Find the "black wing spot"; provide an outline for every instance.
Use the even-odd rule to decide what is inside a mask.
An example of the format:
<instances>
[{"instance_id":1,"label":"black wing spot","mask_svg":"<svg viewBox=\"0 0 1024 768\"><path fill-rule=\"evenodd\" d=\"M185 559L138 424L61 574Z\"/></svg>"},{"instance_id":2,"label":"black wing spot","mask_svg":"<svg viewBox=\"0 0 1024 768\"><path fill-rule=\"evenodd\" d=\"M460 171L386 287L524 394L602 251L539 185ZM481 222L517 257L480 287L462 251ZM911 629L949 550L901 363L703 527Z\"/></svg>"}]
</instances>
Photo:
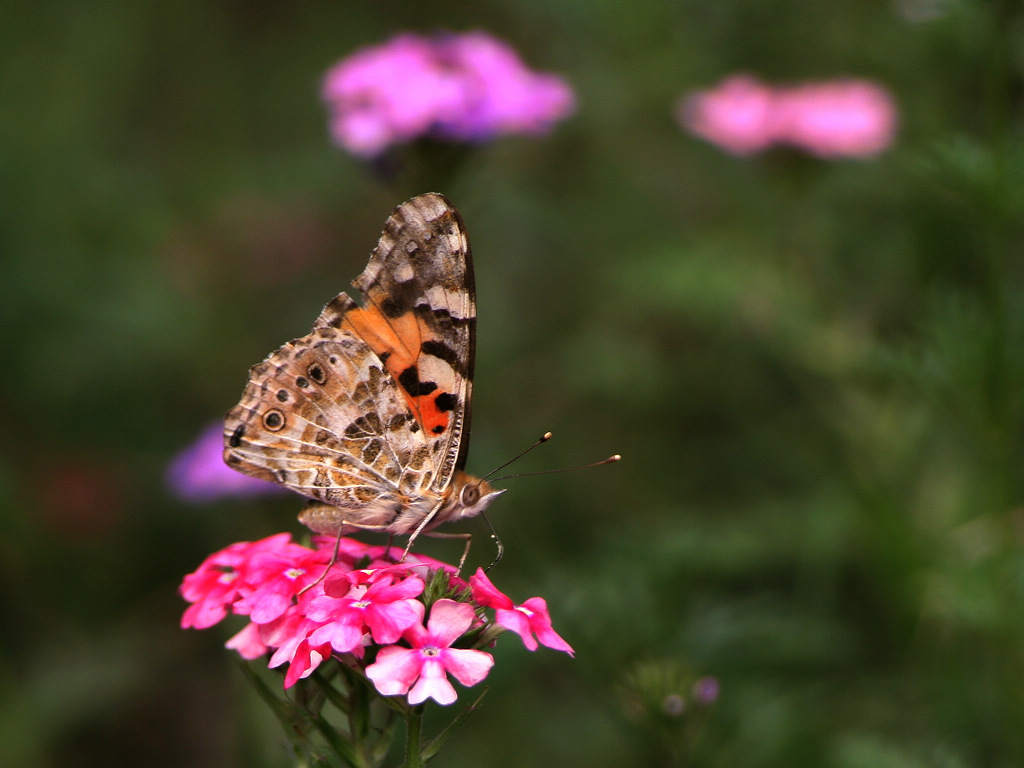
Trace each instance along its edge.
<instances>
[{"instance_id":1,"label":"black wing spot","mask_svg":"<svg viewBox=\"0 0 1024 768\"><path fill-rule=\"evenodd\" d=\"M322 385L326 382L327 378L326 374L322 366L318 363L312 363L307 370L308 377L316 383Z\"/></svg>"},{"instance_id":2,"label":"black wing spot","mask_svg":"<svg viewBox=\"0 0 1024 768\"><path fill-rule=\"evenodd\" d=\"M431 429L434 434L440 434L444 432L446 428L445 426L438 424Z\"/></svg>"},{"instance_id":3,"label":"black wing spot","mask_svg":"<svg viewBox=\"0 0 1024 768\"><path fill-rule=\"evenodd\" d=\"M309 381L303 376L298 376L295 380L296 385L300 388L308 388L310 385Z\"/></svg>"},{"instance_id":4,"label":"black wing spot","mask_svg":"<svg viewBox=\"0 0 1024 768\"><path fill-rule=\"evenodd\" d=\"M408 394L413 397L429 395L437 389L436 383L432 382L421 382L418 376L418 372L414 365L409 367L402 371L398 378L399 383Z\"/></svg>"},{"instance_id":5,"label":"black wing spot","mask_svg":"<svg viewBox=\"0 0 1024 768\"><path fill-rule=\"evenodd\" d=\"M452 411L457 406L458 402L457 398L452 393L441 393L436 396L434 403L440 411Z\"/></svg>"},{"instance_id":6,"label":"black wing spot","mask_svg":"<svg viewBox=\"0 0 1024 768\"><path fill-rule=\"evenodd\" d=\"M457 352L445 343L434 340L427 340L421 346L421 352L440 359L452 366L455 370L460 371L463 369L463 362Z\"/></svg>"},{"instance_id":7,"label":"black wing spot","mask_svg":"<svg viewBox=\"0 0 1024 768\"><path fill-rule=\"evenodd\" d=\"M263 419L264 426L270 431L278 431L285 426L285 418L282 412L277 409L271 409L264 414Z\"/></svg>"},{"instance_id":8,"label":"black wing spot","mask_svg":"<svg viewBox=\"0 0 1024 768\"><path fill-rule=\"evenodd\" d=\"M276 394L276 398L281 402L287 402L289 398L289 394L287 390L281 388Z\"/></svg>"},{"instance_id":9,"label":"black wing spot","mask_svg":"<svg viewBox=\"0 0 1024 768\"><path fill-rule=\"evenodd\" d=\"M229 446L233 448L238 447L241 443L241 439L245 430L245 425L239 425L233 432L229 438L228 442Z\"/></svg>"}]
</instances>

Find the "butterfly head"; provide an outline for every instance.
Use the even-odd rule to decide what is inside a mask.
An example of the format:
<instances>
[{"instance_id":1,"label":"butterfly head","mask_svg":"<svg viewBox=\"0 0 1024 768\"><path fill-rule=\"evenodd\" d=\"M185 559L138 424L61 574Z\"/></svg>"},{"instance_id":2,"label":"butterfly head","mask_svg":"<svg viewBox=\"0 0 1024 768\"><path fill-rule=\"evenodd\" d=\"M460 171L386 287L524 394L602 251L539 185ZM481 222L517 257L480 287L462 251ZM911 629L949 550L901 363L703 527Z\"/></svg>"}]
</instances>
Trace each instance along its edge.
<instances>
[{"instance_id":1,"label":"butterfly head","mask_svg":"<svg viewBox=\"0 0 1024 768\"><path fill-rule=\"evenodd\" d=\"M455 475L449 488L448 501L439 516L446 522L480 515L505 489L495 489L484 480L479 479L460 471Z\"/></svg>"}]
</instances>

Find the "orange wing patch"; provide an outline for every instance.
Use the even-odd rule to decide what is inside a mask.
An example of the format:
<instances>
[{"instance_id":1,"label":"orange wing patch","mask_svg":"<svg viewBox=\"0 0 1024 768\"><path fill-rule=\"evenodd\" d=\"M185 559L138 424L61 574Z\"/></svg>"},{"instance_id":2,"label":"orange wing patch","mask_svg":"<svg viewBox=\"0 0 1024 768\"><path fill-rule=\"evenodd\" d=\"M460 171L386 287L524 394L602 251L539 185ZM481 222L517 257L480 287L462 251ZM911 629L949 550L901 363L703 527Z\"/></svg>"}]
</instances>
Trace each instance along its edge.
<instances>
[{"instance_id":1,"label":"orange wing patch","mask_svg":"<svg viewBox=\"0 0 1024 768\"><path fill-rule=\"evenodd\" d=\"M346 313L342 327L360 337L381 359L387 370L399 385L410 409L427 434L440 435L447 431L451 422L450 414L457 404L457 396L440 385L436 379L451 379L452 372L441 367L433 378L429 376L429 367L423 353L425 349L441 350L445 348L444 344L433 339L430 327L411 311L392 318L385 317L373 304L365 308L353 308ZM441 357L437 362L446 363Z\"/></svg>"}]
</instances>

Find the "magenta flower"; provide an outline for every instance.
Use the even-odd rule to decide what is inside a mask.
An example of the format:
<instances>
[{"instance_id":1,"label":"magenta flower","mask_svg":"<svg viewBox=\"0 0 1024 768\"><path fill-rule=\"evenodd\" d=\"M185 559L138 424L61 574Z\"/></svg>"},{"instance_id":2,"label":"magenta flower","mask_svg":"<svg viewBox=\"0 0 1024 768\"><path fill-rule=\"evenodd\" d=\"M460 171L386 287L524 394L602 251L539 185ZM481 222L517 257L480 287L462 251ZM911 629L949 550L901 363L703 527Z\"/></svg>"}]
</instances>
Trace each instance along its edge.
<instances>
[{"instance_id":1,"label":"magenta flower","mask_svg":"<svg viewBox=\"0 0 1024 768\"><path fill-rule=\"evenodd\" d=\"M288 689L296 682L312 673L323 660L331 656L330 645L313 646L309 641L309 634L319 626L296 607L288 610L272 622L260 626L260 639L270 648L276 649L268 662L268 668L275 668L287 663L288 667L283 686Z\"/></svg>"},{"instance_id":2,"label":"magenta flower","mask_svg":"<svg viewBox=\"0 0 1024 768\"><path fill-rule=\"evenodd\" d=\"M358 646L366 632L370 632L374 642L382 645L396 642L404 631L422 619L422 604L413 599L422 593L425 585L421 578L410 575L395 584L396 575L393 569L377 569L372 571L356 571L334 579L325 585L325 595L312 600L306 614L311 620L322 624L309 635L310 644L317 646L328 644L338 653L350 652Z\"/></svg>"},{"instance_id":3,"label":"magenta flower","mask_svg":"<svg viewBox=\"0 0 1024 768\"><path fill-rule=\"evenodd\" d=\"M457 693L446 677L449 672L463 685L472 686L484 679L494 662L491 655L480 650L450 648L451 644L466 632L473 624L475 615L472 606L442 598L433 604L426 629L418 623L405 631L404 637L412 648L391 645L380 649L375 662L366 668L366 674L381 694L387 696L408 694L409 705L418 705L430 697L442 705L452 704L457 698Z\"/></svg>"},{"instance_id":4,"label":"magenta flower","mask_svg":"<svg viewBox=\"0 0 1024 768\"><path fill-rule=\"evenodd\" d=\"M382 695L407 695L410 704L419 704L429 698L446 705L457 699L448 674L468 687L484 679L494 662L490 654L476 649L495 641L494 624L517 632L531 651L541 644L573 654L572 648L553 631L545 601L536 597L516 606L479 570L468 584L457 577L454 567L428 557L411 554L401 563L402 548L370 546L349 538L315 537L315 550L296 544L287 533L257 541L233 544L212 555L184 579L180 592L191 603L182 618L182 627L208 628L230 613L248 617L248 623L225 644L250 661L269 654L268 667L284 669L284 687L291 687L328 661L336 660L370 679ZM426 584L430 583L451 597L435 600L424 628ZM496 608L496 620L486 619L485 607ZM458 640L477 648L451 646ZM339 556L324 573L336 549ZM369 562L369 567L353 569Z\"/></svg>"},{"instance_id":5,"label":"magenta flower","mask_svg":"<svg viewBox=\"0 0 1024 768\"><path fill-rule=\"evenodd\" d=\"M217 623L226 616L228 607L255 589L247 578L251 558L262 553L279 551L290 546L290 534L282 533L254 542L242 542L234 544L209 556L195 572L186 576L180 590L183 597L193 604L186 610L181 623L182 628L207 628Z\"/></svg>"},{"instance_id":6,"label":"magenta flower","mask_svg":"<svg viewBox=\"0 0 1024 768\"><path fill-rule=\"evenodd\" d=\"M573 95L565 81L554 75L531 72L511 47L480 31L462 35L445 34L428 37L403 33L382 45L361 49L331 68L325 77L322 94L330 114L330 130L336 142L354 154L364 157L375 157L391 145L424 137L466 141L486 140L505 133L542 134L574 109Z\"/></svg>"},{"instance_id":7,"label":"magenta flower","mask_svg":"<svg viewBox=\"0 0 1024 768\"><path fill-rule=\"evenodd\" d=\"M728 78L715 88L690 94L681 100L676 116L683 127L733 153L743 155L755 153L776 144L787 144L824 158L854 157L865 158L878 154L892 143L897 123L897 110L889 93L880 86L866 81L848 80L806 84L788 88L768 86L749 76L741 75Z\"/></svg>"},{"instance_id":8,"label":"magenta flower","mask_svg":"<svg viewBox=\"0 0 1024 768\"><path fill-rule=\"evenodd\" d=\"M166 475L167 487L180 498L188 502L203 503L226 497L243 497L283 491L277 484L247 476L229 467L223 460L223 423L217 423L204 430L194 443L175 457L169 466Z\"/></svg>"},{"instance_id":9,"label":"magenta flower","mask_svg":"<svg viewBox=\"0 0 1024 768\"><path fill-rule=\"evenodd\" d=\"M477 572L470 579L473 598L480 605L497 609L495 620L498 625L516 633L521 637L525 646L532 651L538 649L538 641L547 647L567 652L571 656L575 656L572 647L554 631L545 600L539 597L530 598L520 605L515 605L511 599L499 591L488 578L482 569L478 568Z\"/></svg>"},{"instance_id":10,"label":"magenta flower","mask_svg":"<svg viewBox=\"0 0 1024 768\"><path fill-rule=\"evenodd\" d=\"M404 548L370 546L350 538L314 537L314 549L297 544L285 533L257 541L232 544L206 558L196 571L185 577L179 591L190 604L182 619L182 627L210 627L231 613L248 619L225 645L247 660L265 658L269 668L281 670L285 690L297 686L299 691L282 695L275 709L297 749L311 758L325 750L349 754L385 754L392 729L372 723L383 696L405 696L410 707L389 700L390 709L406 720L408 743L425 755L420 726L427 698L448 706L459 697L449 675L466 687L483 681L495 660L481 648L493 645L506 626L519 633L529 649L538 647L533 633L545 645L572 653L572 649L552 630L545 602L536 597L517 607L479 571L467 585L451 565L411 553L403 560ZM349 722L366 726L332 734L321 713L326 704L348 715ZM308 726L315 721L317 738L311 741ZM489 619L488 606L496 609L497 619ZM265 697L271 693L261 684Z\"/></svg>"},{"instance_id":11,"label":"magenta flower","mask_svg":"<svg viewBox=\"0 0 1024 768\"><path fill-rule=\"evenodd\" d=\"M285 550L258 553L250 558L247 577L253 584L253 590L234 604L234 612L243 615L249 615L251 620L259 624L266 624L280 618L302 592L307 603L313 596L304 590L322 578L331 554L325 550L309 550L294 543Z\"/></svg>"}]
</instances>

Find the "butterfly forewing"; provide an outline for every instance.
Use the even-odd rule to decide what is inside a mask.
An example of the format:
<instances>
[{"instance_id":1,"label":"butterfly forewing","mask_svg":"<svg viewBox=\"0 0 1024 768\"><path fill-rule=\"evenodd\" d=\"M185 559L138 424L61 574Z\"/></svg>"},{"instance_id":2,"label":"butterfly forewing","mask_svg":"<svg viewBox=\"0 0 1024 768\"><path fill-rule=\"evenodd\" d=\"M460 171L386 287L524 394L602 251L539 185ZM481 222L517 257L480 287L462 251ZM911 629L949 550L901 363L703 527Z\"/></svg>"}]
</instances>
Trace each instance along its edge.
<instances>
[{"instance_id":1,"label":"butterfly forewing","mask_svg":"<svg viewBox=\"0 0 1024 768\"><path fill-rule=\"evenodd\" d=\"M410 408L428 439L435 468L433 490L443 492L456 469L463 467L467 447L475 340L476 307L470 247L461 216L442 195L428 193L399 206L387 221L382 236L365 270L352 284L363 293L365 308L348 311L342 325L360 337L376 352L401 389Z\"/></svg>"}]
</instances>

